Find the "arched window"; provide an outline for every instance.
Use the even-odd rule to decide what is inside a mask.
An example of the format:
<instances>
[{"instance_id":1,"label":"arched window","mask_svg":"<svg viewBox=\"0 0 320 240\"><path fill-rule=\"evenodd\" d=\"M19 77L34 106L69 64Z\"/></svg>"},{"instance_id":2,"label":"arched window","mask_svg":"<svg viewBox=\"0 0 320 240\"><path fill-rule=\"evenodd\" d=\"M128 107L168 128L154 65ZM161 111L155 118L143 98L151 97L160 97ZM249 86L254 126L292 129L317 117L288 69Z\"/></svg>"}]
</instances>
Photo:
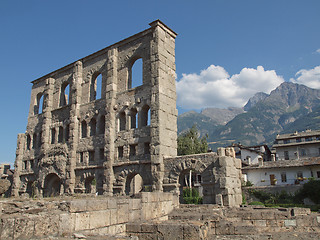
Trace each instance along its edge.
<instances>
[{"instance_id":1,"label":"arched window","mask_svg":"<svg viewBox=\"0 0 320 240\"><path fill-rule=\"evenodd\" d=\"M143 106L140 112L140 127L142 127L150 125L150 121L151 117L150 108L148 105L144 105L146 106Z\"/></svg>"},{"instance_id":2,"label":"arched window","mask_svg":"<svg viewBox=\"0 0 320 240\"><path fill-rule=\"evenodd\" d=\"M102 96L102 74L98 74L100 75L93 75L91 82L90 89L90 101L95 101L93 100L100 99Z\"/></svg>"},{"instance_id":3,"label":"arched window","mask_svg":"<svg viewBox=\"0 0 320 240\"><path fill-rule=\"evenodd\" d=\"M101 116L99 119L98 124L98 134L104 134L105 132L105 116Z\"/></svg>"},{"instance_id":4,"label":"arched window","mask_svg":"<svg viewBox=\"0 0 320 240\"><path fill-rule=\"evenodd\" d=\"M126 129L126 116L125 112L120 112L119 115L118 123L118 127L119 131L122 131Z\"/></svg>"},{"instance_id":5,"label":"arched window","mask_svg":"<svg viewBox=\"0 0 320 240\"><path fill-rule=\"evenodd\" d=\"M39 93L36 98L36 103L34 109L34 114L39 114L43 113L44 105L44 97L43 93Z\"/></svg>"},{"instance_id":6,"label":"arched window","mask_svg":"<svg viewBox=\"0 0 320 240\"><path fill-rule=\"evenodd\" d=\"M136 86L141 86L143 83L143 62L142 58L138 58L133 64L130 70L129 71L128 88L128 89L138 87Z\"/></svg>"},{"instance_id":7,"label":"arched window","mask_svg":"<svg viewBox=\"0 0 320 240\"><path fill-rule=\"evenodd\" d=\"M87 124L85 120L83 120L81 124L81 134L82 138L86 138L87 136Z\"/></svg>"},{"instance_id":8,"label":"arched window","mask_svg":"<svg viewBox=\"0 0 320 240\"><path fill-rule=\"evenodd\" d=\"M60 102L60 106L64 106L69 104L70 102L70 87L68 82L67 82L63 84L61 88Z\"/></svg>"},{"instance_id":9,"label":"arched window","mask_svg":"<svg viewBox=\"0 0 320 240\"><path fill-rule=\"evenodd\" d=\"M96 121L93 117L90 122L90 136L92 136L96 135Z\"/></svg>"},{"instance_id":10,"label":"arched window","mask_svg":"<svg viewBox=\"0 0 320 240\"><path fill-rule=\"evenodd\" d=\"M130 114L130 128L132 129L137 128L137 110L135 109L131 109Z\"/></svg>"}]
</instances>

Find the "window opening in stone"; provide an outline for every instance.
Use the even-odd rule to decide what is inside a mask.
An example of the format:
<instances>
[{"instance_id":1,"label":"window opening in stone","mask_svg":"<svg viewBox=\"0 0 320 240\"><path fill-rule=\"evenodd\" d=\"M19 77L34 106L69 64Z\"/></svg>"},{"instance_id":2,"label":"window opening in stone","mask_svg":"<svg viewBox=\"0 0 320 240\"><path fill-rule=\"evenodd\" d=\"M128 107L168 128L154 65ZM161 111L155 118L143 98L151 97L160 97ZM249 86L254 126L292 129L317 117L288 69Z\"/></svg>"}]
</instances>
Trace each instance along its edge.
<instances>
[{"instance_id":1,"label":"window opening in stone","mask_svg":"<svg viewBox=\"0 0 320 240\"><path fill-rule=\"evenodd\" d=\"M102 92L102 74L97 75L93 75L90 87L90 101L93 101L97 99L100 99L102 95L101 90Z\"/></svg>"},{"instance_id":2,"label":"window opening in stone","mask_svg":"<svg viewBox=\"0 0 320 240\"><path fill-rule=\"evenodd\" d=\"M317 173L317 178L320 178L320 171L315 172Z\"/></svg>"},{"instance_id":3,"label":"window opening in stone","mask_svg":"<svg viewBox=\"0 0 320 240\"><path fill-rule=\"evenodd\" d=\"M96 121L93 117L90 122L90 136L92 136L96 135Z\"/></svg>"},{"instance_id":4,"label":"window opening in stone","mask_svg":"<svg viewBox=\"0 0 320 240\"><path fill-rule=\"evenodd\" d=\"M142 191L143 189L143 180L140 174L131 174L127 177L126 182L125 191L126 195L133 195L138 193Z\"/></svg>"},{"instance_id":5,"label":"window opening in stone","mask_svg":"<svg viewBox=\"0 0 320 240\"><path fill-rule=\"evenodd\" d=\"M130 127L131 129L135 129L137 126L137 115L138 117L137 111L136 109L132 109L130 112Z\"/></svg>"},{"instance_id":6,"label":"window opening in stone","mask_svg":"<svg viewBox=\"0 0 320 240\"><path fill-rule=\"evenodd\" d=\"M142 85L143 83L143 62L142 58L140 58L136 60L131 68L131 69L129 72L129 81L128 88L134 88Z\"/></svg>"},{"instance_id":7,"label":"window opening in stone","mask_svg":"<svg viewBox=\"0 0 320 240\"><path fill-rule=\"evenodd\" d=\"M80 152L79 161L81 163L85 162L84 161L84 153L82 152Z\"/></svg>"},{"instance_id":8,"label":"window opening in stone","mask_svg":"<svg viewBox=\"0 0 320 240\"><path fill-rule=\"evenodd\" d=\"M120 112L119 115L119 131L122 131L126 129L126 117L125 112Z\"/></svg>"},{"instance_id":9,"label":"window opening in stone","mask_svg":"<svg viewBox=\"0 0 320 240\"><path fill-rule=\"evenodd\" d=\"M135 144L131 145L130 144L129 155L131 157L136 156L136 149L137 145Z\"/></svg>"},{"instance_id":10,"label":"window opening in stone","mask_svg":"<svg viewBox=\"0 0 320 240\"><path fill-rule=\"evenodd\" d=\"M55 142L56 131L55 128L52 128L51 131L51 144L54 144Z\"/></svg>"},{"instance_id":11,"label":"window opening in stone","mask_svg":"<svg viewBox=\"0 0 320 240\"><path fill-rule=\"evenodd\" d=\"M81 127L81 134L82 138L86 138L87 136L87 124L85 120L83 122L82 120Z\"/></svg>"},{"instance_id":12,"label":"window opening in stone","mask_svg":"<svg viewBox=\"0 0 320 240\"><path fill-rule=\"evenodd\" d=\"M95 193L96 191L96 181L94 177L92 176L88 177L87 177L85 181L85 193Z\"/></svg>"},{"instance_id":13,"label":"window opening in stone","mask_svg":"<svg viewBox=\"0 0 320 240\"><path fill-rule=\"evenodd\" d=\"M118 147L118 158L123 158L123 146L119 146L121 147Z\"/></svg>"},{"instance_id":14,"label":"window opening in stone","mask_svg":"<svg viewBox=\"0 0 320 240\"><path fill-rule=\"evenodd\" d=\"M29 134L27 134L27 150L30 150L31 140L31 138Z\"/></svg>"},{"instance_id":15,"label":"window opening in stone","mask_svg":"<svg viewBox=\"0 0 320 240\"><path fill-rule=\"evenodd\" d=\"M33 135L33 149L37 148L37 135L35 132Z\"/></svg>"},{"instance_id":16,"label":"window opening in stone","mask_svg":"<svg viewBox=\"0 0 320 240\"><path fill-rule=\"evenodd\" d=\"M41 130L37 137L37 147L41 147L42 141L42 132Z\"/></svg>"},{"instance_id":17,"label":"window opening in stone","mask_svg":"<svg viewBox=\"0 0 320 240\"><path fill-rule=\"evenodd\" d=\"M39 99L38 100L38 114L42 114L43 112L44 97L43 94L41 94Z\"/></svg>"},{"instance_id":18,"label":"window opening in stone","mask_svg":"<svg viewBox=\"0 0 320 240\"><path fill-rule=\"evenodd\" d=\"M140 114L140 127L148 126L150 123L150 107L147 105L146 105L142 107Z\"/></svg>"},{"instance_id":19,"label":"window opening in stone","mask_svg":"<svg viewBox=\"0 0 320 240\"><path fill-rule=\"evenodd\" d=\"M27 161L24 161L23 164L23 169L26 170L27 168Z\"/></svg>"},{"instance_id":20,"label":"window opening in stone","mask_svg":"<svg viewBox=\"0 0 320 240\"><path fill-rule=\"evenodd\" d=\"M90 150L92 151L89 151L89 162L94 162L95 160L95 154L94 150Z\"/></svg>"},{"instance_id":21,"label":"window opening in stone","mask_svg":"<svg viewBox=\"0 0 320 240\"><path fill-rule=\"evenodd\" d=\"M70 133L70 124L67 124L65 130L65 141L68 142L69 141Z\"/></svg>"},{"instance_id":22,"label":"window opening in stone","mask_svg":"<svg viewBox=\"0 0 320 240\"><path fill-rule=\"evenodd\" d=\"M34 160L30 160L30 169L33 169L34 167Z\"/></svg>"},{"instance_id":23,"label":"window opening in stone","mask_svg":"<svg viewBox=\"0 0 320 240\"><path fill-rule=\"evenodd\" d=\"M150 144L151 143L148 142L144 143L144 154L150 154Z\"/></svg>"},{"instance_id":24,"label":"window opening in stone","mask_svg":"<svg viewBox=\"0 0 320 240\"><path fill-rule=\"evenodd\" d=\"M201 176L199 172L198 172L194 169L188 168L190 169L186 169L180 172L179 179L180 188L179 189L180 195L179 199L180 203L186 203L183 198L183 192L188 190L185 189L194 189L198 192L200 197L204 196L203 195L203 191L201 184Z\"/></svg>"},{"instance_id":25,"label":"window opening in stone","mask_svg":"<svg viewBox=\"0 0 320 240\"><path fill-rule=\"evenodd\" d=\"M104 160L104 148L100 148L99 151L99 158L100 160Z\"/></svg>"},{"instance_id":26,"label":"window opening in stone","mask_svg":"<svg viewBox=\"0 0 320 240\"><path fill-rule=\"evenodd\" d=\"M58 143L62 143L63 141L63 128L61 125L59 128L58 139Z\"/></svg>"},{"instance_id":27,"label":"window opening in stone","mask_svg":"<svg viewBox=\"0 0 320 240\"><path fill-rule=\"evenodd\" d=\"M289 152L288 151L284 151L284 156L285 160L289 160Z\"/></svg>"},{"instance_id":28,"label":"window opening in stone","mask_svg":"<svg viewBox=\"0 0 320 240\"><path fill-rule=\"evenodd\" d=\"M105 116L101 116L98 122L98 134L104 134L105 132Z\"/></svg>"},{"instance_id":29,"label":"window opening in stone","mask_svg":"<svg viewBox=\"0 0 320 240\"><path fill-rule=\"evenodd\" d=\"M70 102L70 87L68 83L67 83L63 85L62 84L61 91L60 102L60 106L64 106L69 104Z\"/></svg>"}]
</instances>

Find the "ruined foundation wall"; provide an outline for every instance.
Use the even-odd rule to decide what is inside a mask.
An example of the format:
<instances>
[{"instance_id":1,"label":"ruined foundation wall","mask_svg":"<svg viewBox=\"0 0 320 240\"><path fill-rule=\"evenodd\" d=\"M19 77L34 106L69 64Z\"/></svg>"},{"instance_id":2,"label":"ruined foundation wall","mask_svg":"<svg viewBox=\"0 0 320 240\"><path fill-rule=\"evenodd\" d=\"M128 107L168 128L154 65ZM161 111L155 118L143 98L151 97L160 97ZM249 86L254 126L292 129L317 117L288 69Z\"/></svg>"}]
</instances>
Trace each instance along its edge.
<instances>
[{"instance_id":1,"label":"ruined foundation wall","mask_svg":"<svg viewBox=\"0 0 320 240\"><path fill-rule=\"evenodd\" d=\"M70 236L76 232L91 235L108 234L112 235L125 233L127 223L148 220L164 220L168 219L168 215L178 203L178 199L169 193L146 193L140 193L139 198L89 197L84 199L58 200L44 201L28 200L27 202L13 201L0 201L0 216L1 220L0 231L0 239L22 239L39 238L47 236Z\"/></svg>"}]
</instances>

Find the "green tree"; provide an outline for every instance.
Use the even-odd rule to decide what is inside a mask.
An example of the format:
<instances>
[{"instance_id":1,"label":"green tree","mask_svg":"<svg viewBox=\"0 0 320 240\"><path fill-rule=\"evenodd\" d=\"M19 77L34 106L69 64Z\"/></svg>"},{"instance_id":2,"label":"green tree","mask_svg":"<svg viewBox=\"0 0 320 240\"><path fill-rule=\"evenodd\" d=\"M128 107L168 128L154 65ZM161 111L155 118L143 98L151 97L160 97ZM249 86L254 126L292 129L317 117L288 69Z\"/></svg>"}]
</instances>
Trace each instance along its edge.
<instances>
[{"instance_id":1,"label":"green tree","mask_svg":"<svg viewBox=\"0 0 320 240\"><path fill-rule=\"evenodd\" d=\"M199 136L197 127L194 124L191 129L190 129L186 132L180 135L177 140L178 144L178 155L186 155L202 153L206 153L208 150L207 135L200 138Z\"/></svg>"}]
</instances>

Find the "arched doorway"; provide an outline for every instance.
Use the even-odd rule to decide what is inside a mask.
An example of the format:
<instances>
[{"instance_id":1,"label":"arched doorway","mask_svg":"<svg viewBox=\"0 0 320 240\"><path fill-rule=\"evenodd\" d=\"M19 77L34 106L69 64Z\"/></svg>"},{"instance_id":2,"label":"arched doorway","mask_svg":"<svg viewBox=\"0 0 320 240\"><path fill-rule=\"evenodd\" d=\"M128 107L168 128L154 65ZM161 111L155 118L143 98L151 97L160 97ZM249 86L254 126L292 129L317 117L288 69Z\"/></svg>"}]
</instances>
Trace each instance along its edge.
<instances>
[{"instance_id":1,"label":"arched doorway","mask_svg":"<svg viewBox=\"0 0 320 240\"><path fill-rule=\"evenodd\" d=\"M126 182L125 191L126 195L133 195L138 193L142 191L143 189L143 180L140 174L133 174L128 176Z\"/></svg>"},{"instance_id":2,"label":"arched doorway","mask_svg":"<svg viewBox=\"0 0 320 240\"><path fill-rule=\"evenodd\" d=\"M51 173L46 176L44 184L44 189L43 193L44 197L47 197L56 196L60 195L61 181L59 177L54 173Z\"/></svg>"},{"instance_id":3,"label":"arched doorway","mask_svg":"<svg viewBox=\"0 0 320 240\"><path fill-rule=\"evenodd\" d=\"M180 191L179 199L180 203L185 203L184 199L183 198L183 192L185 189L192 188L196 189L198 192L200 197L202 197L203 196L201 182L202 182L202 178L200 173L199 173L193 169L186 169L181 172L179 176L179 193Z\"/></svg>"}]
</instances>

